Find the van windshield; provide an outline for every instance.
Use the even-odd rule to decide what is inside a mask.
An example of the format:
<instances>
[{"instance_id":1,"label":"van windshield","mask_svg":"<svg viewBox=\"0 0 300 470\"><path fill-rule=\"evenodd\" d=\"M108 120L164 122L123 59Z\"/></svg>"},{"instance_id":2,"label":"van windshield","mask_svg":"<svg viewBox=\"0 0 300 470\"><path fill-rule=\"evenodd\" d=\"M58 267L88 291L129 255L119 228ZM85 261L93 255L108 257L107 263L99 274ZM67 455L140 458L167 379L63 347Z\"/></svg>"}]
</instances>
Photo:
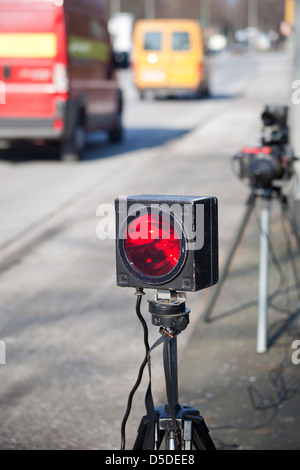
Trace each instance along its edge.
<instances>
[{"instance_id":1,"label":"van windshield","mask_svg":"<svg viewBox=\"0 0 300 470\"><path fill-rule=\"evenodd\" d=\"M162 42L162 34L159 32L147 32L145 33L144 42L144 49L147 50L153 50L157 51L161 50Z\"/></svg>"},{"instance_id":2,"label":"van windshield","mask_svg":"<svg viewBox=\"0 0 300 470\"><path fill-rule=\"evenodd\" d=\"M190 50L190 42L189 33L187 32L174 32L172 35L172 49L175 51L186 50Z\"/></svg>"}]
</instances>

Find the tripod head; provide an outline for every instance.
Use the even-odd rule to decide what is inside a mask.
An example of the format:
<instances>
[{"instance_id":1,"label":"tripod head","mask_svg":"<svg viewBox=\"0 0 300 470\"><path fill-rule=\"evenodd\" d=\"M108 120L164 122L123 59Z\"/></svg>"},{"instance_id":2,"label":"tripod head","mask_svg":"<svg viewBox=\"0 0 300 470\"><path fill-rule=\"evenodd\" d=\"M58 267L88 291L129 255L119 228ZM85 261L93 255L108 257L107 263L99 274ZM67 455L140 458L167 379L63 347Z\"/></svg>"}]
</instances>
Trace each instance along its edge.
<instances>
[{"instance_id":1,"label":"tripod head","mask_svg":"<svg viewBox=\"0 0 300 470\"><path fill-rule=\"evenodd\" d=\"M298 160L289 144L289 129L287 124L288 106L271 106L267 105L262 115L263 127L261 145L253 147L245 147L237 154L233 156L233 169L238 178L248 184L251 188L253 192L258 192L267 193L271 191L275 191L287 183L295 183L297 178L294 168L294 162Z\"/></svg>"},{"instance_id":2,"label":"tripod head","mask_svg":"<svg viewBox=\"0 0 300 470\"><path fill-rule=\"evenodd\" d=\"M186 308L186 294L183 292L164 290L157 290L153 299L149 301L149 312L152 316L152 325L174 330L179 333L185 329L189 323L189 316L190 310Z\"/></svg>"}]
</instances>

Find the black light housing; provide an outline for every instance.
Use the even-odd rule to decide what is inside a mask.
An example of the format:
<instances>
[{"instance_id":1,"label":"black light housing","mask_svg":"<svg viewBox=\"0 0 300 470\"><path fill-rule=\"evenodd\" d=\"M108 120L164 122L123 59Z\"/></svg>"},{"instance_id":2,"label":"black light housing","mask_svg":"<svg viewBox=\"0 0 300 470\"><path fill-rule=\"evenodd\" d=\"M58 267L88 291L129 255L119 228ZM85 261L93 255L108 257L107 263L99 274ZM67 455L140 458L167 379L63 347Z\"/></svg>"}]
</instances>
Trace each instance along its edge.
<instances>
[{"instance_id":1,"label":"black light housing","mask_svg":"<svg viewBox=\"0 0 300 470\"><path fill-rule=\"evenodd\" d=\"M164 289L183 291L195 291L209 287L218 282L218 230L217 199L212 197L139 195L119 198L115 200L116 216L116 246L117 284L122 287L130 287Z\"/></svg>"}]
</instances>

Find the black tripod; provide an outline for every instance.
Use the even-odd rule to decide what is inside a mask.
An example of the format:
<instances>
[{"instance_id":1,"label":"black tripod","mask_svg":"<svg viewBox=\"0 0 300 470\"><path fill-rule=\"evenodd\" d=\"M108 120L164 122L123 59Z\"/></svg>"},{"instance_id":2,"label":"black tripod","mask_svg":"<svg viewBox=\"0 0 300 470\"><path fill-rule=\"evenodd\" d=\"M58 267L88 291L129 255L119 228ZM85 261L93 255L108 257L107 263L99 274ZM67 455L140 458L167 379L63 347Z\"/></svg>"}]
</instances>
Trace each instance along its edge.
<instances>
[{"instance_id":1,"label":"black tripod","mask_svg":"<svg viewBox=\"0 0 300 470\"><path fill-rule=\"evenodd\" d=\"M189 320L189 311L186 307L184 294L168 291L156 294L156 300L149 303L149 311L152 316L152 323L160 328L161 337L150 350L148 355L158 344L163 343L164 369L168 404L154 408L151 393L149 386L146 396L147 415L142 418L133 450L159 450L164 440L165 450L216 450L204 420L197 409L187 406L181 406L178 402L178 378L177 355L177 335L187 327Z\"/></svg>"},{"instance_id":2,"label":"black tripod","mask_svg":"<svg viewBox=\"0 0 300 470\"><path fill-rule=\"evenodd\" d=\"M296 239L299 252L300 254L300 239L296 223L291 213L287 196L283 195L280 188L269 187L260 191L254 188L248 200L245 213L226 259L220 276L219 283L216 285L208 302L203 316L205 321L209 321L210 316L219 294L228 274L233 257L238 247L250 217L255 207L257 197L261 197L260 232L260 250L259 273L258 310L257 325L257 353L263 353L267 351L268 343L267 335L268 317L268 286L269 264L270 236L270 215L271 203L274 198L280 201L283 216L288 220L292 231Z\"/></svg>"}]
</instances>

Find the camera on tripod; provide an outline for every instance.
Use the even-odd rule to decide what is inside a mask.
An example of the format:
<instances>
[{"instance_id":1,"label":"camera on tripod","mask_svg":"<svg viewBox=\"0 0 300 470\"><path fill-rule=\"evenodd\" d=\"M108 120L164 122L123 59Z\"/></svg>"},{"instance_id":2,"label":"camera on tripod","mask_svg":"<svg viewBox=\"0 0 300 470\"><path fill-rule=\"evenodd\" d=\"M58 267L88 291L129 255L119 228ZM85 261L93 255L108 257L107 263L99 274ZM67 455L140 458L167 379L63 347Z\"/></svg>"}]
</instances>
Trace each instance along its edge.
<instances>
[{"instance_id":1,"label":"camera on tripod","mask_svg":"<svg viewBox=\"0 0 300 470\"><path fill-rule=\"evenodd\" d=\"M289 139L287 123L288 108L284 106L267 106L261 116L263 123L262 142L260 147L246 148L232 158L239 178L247 181L252 189L246 205L246 210L224 263L219 282L209 300L204 315L206 322L208 320L222 287L228 274L233 257L241 241L248 222L255 207L257 199L261 199L260 224L259 228L260 234L260 240L259 247L260 251L259 270L258 308L257 327L257 353L266 353L268 346L268 303L270 298L268 294L269 282L270 227L271 219L271 202L277 199L280 203L282 210L282 215L289 223L298 245L298 253L300 249L299 230L294 215L290 212L288 193L292 193L293 185L297 183L297 174L293 167L294 161L299 160L294 155L289 146ZM297 286L297 278L295 283Z\"/></svg>"},{"instance_id":2,"label":"camera on tripod","mask_svg":"<svg viewBox=\"0 0 300 470\"><path fill-rule=\"evenodd\" d=\"M262 137L262 144L266 146L281 145L286 145L289 143L288 124L287 126L288 114L288 106L273 106L267 105L264 110L262 114L261 118L263 122Z\"/></svg>"},{"instance_id":3,"label":"camera on tripod","mask_svg":"<svg viewBox=\"0 0 300 470\"><path fill-rule=\"evenodd\" d=\"M233 157L236 166L238 177L242 180L246 180L253 189L274 189L285 181L289 181L294 175L293 163L296 159L292 151L289 146L289 137L287 121L288 115L288 108L285 106L267 106L261 116L263 123L261 147L244 147L238 154Z\"/></svg>"}]
</instances>

